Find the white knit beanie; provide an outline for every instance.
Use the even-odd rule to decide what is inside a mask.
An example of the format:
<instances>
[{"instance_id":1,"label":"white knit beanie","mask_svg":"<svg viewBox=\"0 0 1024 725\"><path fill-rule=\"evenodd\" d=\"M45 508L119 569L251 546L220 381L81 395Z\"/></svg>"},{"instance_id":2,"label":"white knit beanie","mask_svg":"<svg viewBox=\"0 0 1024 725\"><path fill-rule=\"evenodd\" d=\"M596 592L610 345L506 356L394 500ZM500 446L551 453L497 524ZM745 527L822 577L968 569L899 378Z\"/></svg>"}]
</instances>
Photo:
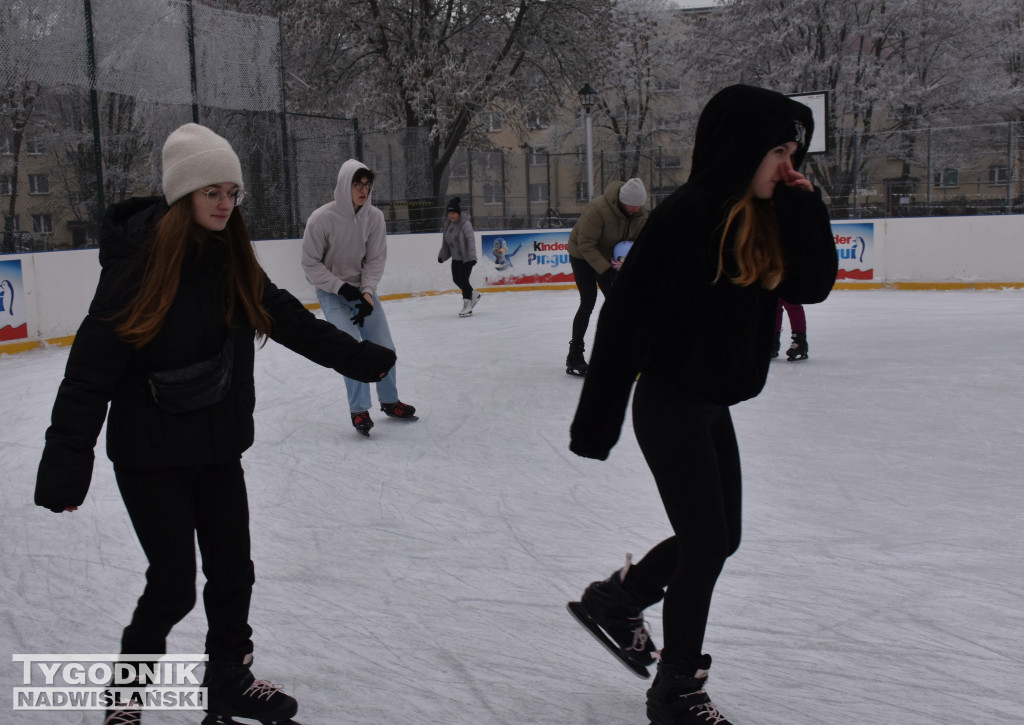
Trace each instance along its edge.
<instances>
[{"instance_id":1,"label":"white knit beanie","mask_svg":"<svg viewBox=\"0 0 1024 725\"><path fill-rule=\"evenodd\" d=\"M162 158L162 186L167 203L171 205L197 189L221 183L234 183L243 189L243 180L239 159L227 140L205 127L194 123L189 123L181 126L169 135L163 147Z\"/></svg>"},{"instance_id":2,"label":"white knit beanie","mask_svg":"<svg viewBox=\"0 0 1024 725\"><path fill-rule=\"evenodd\" d=\"M631 178L623 184L619 192L619 201L626 206L642 206L646 200L646 192L642 181L638 178Z\"/></svg>"}]
</instances>

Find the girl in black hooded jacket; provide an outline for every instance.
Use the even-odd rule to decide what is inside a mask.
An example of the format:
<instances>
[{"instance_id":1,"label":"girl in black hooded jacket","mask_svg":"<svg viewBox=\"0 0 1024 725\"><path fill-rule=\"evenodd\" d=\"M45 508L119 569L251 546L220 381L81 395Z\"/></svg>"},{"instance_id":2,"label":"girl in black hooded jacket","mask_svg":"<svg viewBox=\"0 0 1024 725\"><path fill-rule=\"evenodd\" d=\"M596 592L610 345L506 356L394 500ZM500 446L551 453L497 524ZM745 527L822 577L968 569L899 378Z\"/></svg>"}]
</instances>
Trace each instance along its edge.
<instances>
[{"instance_id":1,"label":"girl in black hooded jacket","mask_svg":"<svg viewBox=\"0 0 1024 725\"><path fill-rule=\"evenodd\" d=\"M703 690L712 658L701 651L712 594L726 558L737 550L740 539L740 459L728 406L756 396L765 384L775 338L775 315L778 297L802 304L822 302L834 285L838 264L827 210L813 186L798 171L814 128L811 109L776 92L737 84L717 93L702 111L697 127L690 178L654 211L620 271L600 315L592 358L572 427L570 449L581 456L604 460L617 440L634 381L633 420L637 440L654 477L675 535L659 544L642 559L587 587L576 611L586 625L599 627L619 645L619 654L637 665L652 665L655 653L641 610L663 599L664 646L647 700L647 714L653 725L728 724Z\"/></svg>"},{"instance_id":2,"label":"girl in black hooded jacket","mask_svg":"<svg viewBox=\"0 0 1024 725\"><path fill-rule=\"evenodd\" d=\"M247 618L255 571L251 560L247 497L240 455L254 442L254 337L270 338L319 364L359 380L376 381L395 363L395 352L368 342L358 342L308 311L295 297L274 285L259 266L238 206L244 196L240 162L226 140L201 125L185 124L170 135L163 148L163 198L135 198L109 207L103 222L100 247L101 277L88 314L77 332L55 403L37 478L35 503L56 512L75 511L84 501L91 479L96 439L107 416L107 447L120 491L149 564L146 586L122 638L121 653L158 656L166 652L166 635L194 606L196 565L193 540L198 540L206 582L203 594L208 623L206 676L211 718L237 716L284 721L296 713L296 700L250 674L253 644ZM114 704L108 710L104 725L131 725L141 722L138 707Z\"/></svg>"}]
</instances>

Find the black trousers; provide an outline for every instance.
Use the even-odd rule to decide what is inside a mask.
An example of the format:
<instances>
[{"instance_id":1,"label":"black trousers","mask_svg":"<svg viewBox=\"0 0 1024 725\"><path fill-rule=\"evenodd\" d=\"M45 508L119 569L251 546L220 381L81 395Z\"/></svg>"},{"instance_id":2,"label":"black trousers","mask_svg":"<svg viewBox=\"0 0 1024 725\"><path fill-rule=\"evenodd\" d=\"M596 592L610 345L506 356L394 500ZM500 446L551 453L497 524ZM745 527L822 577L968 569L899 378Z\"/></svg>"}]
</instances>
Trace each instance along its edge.
<instances>
[{"instance_id":1,"label":"black trousers","mask_svg":"<svg viewBox=\"0 0 1024 725\"><path fill-rule=\"evenodd\" d=\"M726 559L739 548L741 529L741 473L738 447L728 407L710 403L679 391L675 382L643 374L637 383L633 404L634 432L652 473L675 535L657 545L629 570L624 584L646 607L664 597L663 612L664 644L663 661L695 670L700 666L704 636L714 588Z\"/></svg>"},{"instance_id":2,"label":"black trousers","mask_svg":"<svg viewBox=\"0 0 1024 725\"><path fill-rule=\"evenodd\" d=\"M166 654L166 638L173 626L186 616L196 602L196 540L202 557L202 569L207 581L202 593L208 622L206 650L211 660L240 662L253 649L248 618L254 574L250 553L249 516L244 476L240 460L228 464L178 469L134 469L115 467L116 480L135 530L148 561L145 589L137 604L131 623L123 631L121 651L127 654Z\"/></svg>"},{"instance_id":3,"label":"black trousers","mask_svg":"<svg viewBox=\"0 0 1024 725\"><path fill-rule=\"evenodd\" d=\"M582 341L589 325L589 321L596 304L597 292L600 285L598 275L592 266L585 260L576 258L570 255L569 261L580 296L580 303L573 320L572 329L572 340ZM600 287L603 294L607 297L608 291L605 287Z\"/></svg>"},{"instance_id":4,"label":"black trousers","mask_svg":"<svg viewBox=\"0 0 1024 725\"><path fill-rule=\"evenodd\" d=\"M451 264L452 277L453 281L460 290L464 299L472 299L473 288L470 283L470 274L476 261L463 261L452 259Z\"/></svg>"}]
</instances>

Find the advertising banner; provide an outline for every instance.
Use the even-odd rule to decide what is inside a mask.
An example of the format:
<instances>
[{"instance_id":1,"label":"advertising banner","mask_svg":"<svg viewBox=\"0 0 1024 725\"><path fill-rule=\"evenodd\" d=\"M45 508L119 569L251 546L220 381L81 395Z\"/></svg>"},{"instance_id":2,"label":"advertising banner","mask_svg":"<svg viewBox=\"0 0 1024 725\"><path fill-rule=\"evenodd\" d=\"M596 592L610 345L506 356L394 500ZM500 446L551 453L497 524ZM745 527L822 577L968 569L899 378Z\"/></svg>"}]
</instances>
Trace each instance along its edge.
<instances>
[{"instance_id":1,"label":"advertising banner","mask_svg":"<svg viewBox=\"0 0 1024 725\"><path fill-rule=\"evenodd\" d=\"M847 222L833 221L831 225L839 261L839 268L837 277L838 281L874 281L874 276L875 231L873 222Z\"/></svg>"},{"instance_id":2,"label":"advertising banner","mask_svg":"<svg viewBox=\"0 0 1024 725\"><path fill-rule=\"evenodd\" d=\"M481 235L481 251L479 264L485 275L485 284L490 286L570 283L574 282L567 247L570 229L523 233L515 232Z\"/></svg>"},{"instance_id":3,"label":"advertising banner","mask_svg":"<svg viewBox=\"0 0 1024 725\"><path fill-rule=\"evenodd\" d=\"M23 340L28 338L28 317L22 270L22 263L20 259L0 261L0 343L15 340Z\"/></svg>"}]
</instances>

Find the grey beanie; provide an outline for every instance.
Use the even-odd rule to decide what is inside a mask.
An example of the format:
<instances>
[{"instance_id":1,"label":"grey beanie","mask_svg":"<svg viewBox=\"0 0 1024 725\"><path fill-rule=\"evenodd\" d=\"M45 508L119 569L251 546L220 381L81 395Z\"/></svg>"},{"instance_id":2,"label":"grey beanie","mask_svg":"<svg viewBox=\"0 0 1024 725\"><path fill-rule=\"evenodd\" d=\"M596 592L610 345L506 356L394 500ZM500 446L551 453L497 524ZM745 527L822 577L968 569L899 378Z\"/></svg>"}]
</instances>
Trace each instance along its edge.
<instances>
[{"instance_id":1,"label":"grey beanie","mask_svg":"<svg viewBox=\"0 0 1024 725\"><path fill-rule=\"evenodd\" d=\"M646 200L646 192L642 181L638 178L631 178L623 184L619 191L619 201L626 206L642 206Z\"/></svg>"},{"instance_id":2,"label":"grey beanie","mask_svg":"<svg viewBox=\"0 0 1024 725\"><path fill-rule=\"evenodd\" d=\"M193 123L189 123L181 126L169 135L163 147L162 158L162 187L167 203L171 205L197 189L221 183L234 183L243 189L243 179L239 160L228 141L206 127Z\"/></svg>"}]
</instances>

